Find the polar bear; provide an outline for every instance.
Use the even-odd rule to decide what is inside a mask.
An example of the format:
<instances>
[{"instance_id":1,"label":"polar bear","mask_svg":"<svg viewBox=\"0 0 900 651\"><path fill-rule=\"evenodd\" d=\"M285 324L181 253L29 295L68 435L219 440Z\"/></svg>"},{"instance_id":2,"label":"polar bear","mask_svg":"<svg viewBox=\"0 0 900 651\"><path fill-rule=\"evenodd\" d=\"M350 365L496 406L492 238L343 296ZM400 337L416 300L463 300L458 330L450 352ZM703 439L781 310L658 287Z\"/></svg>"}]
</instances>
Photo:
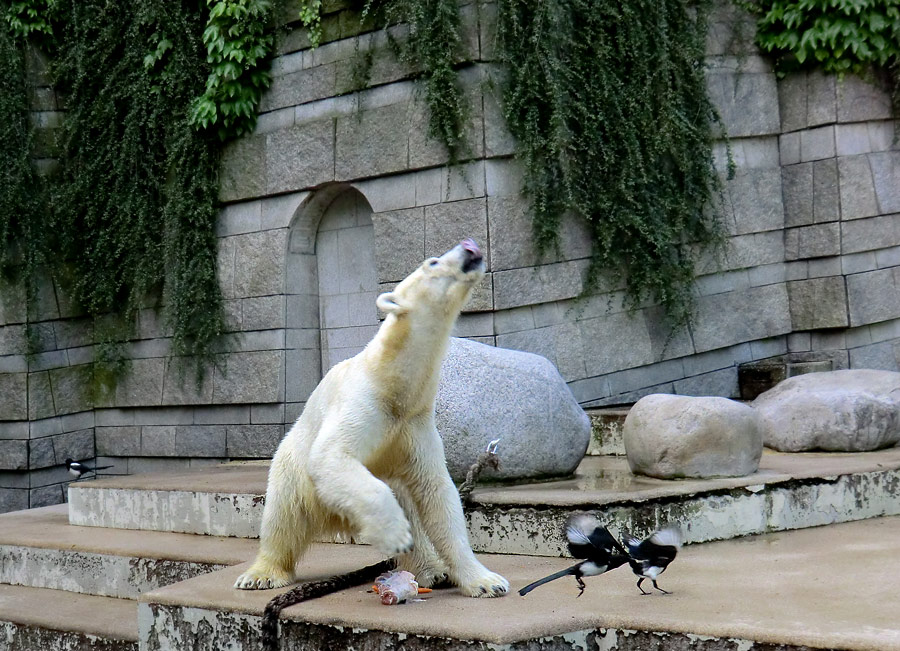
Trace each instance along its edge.
<instances>
[{"instance_id":1,"label":"polar bear","mask_svg":"<svg viewBox=\"0 0 900 651\"><path fill-rule=\"evenodd\" d=\"M295 580L295 565L313 540L347 532L375 545L387 555L398 555L398 566L414 573L423 588L448 577L466 596L493 597L508 593L508 580L484 567L475 557L469 545L461 502L447 469L442 442L435 426L434 408L441 364L447 349L451 329L473 287L484 276L484 259L476 243L468 238L440 257L428 259L393 290L377 297L376 305L388 315L375 336L361 353L332 367L314 391L299 419L280 444L270 467L258 554L252 566L235 581L236 589L265 589L288 585Z\"/></svg>"}]
</instances>

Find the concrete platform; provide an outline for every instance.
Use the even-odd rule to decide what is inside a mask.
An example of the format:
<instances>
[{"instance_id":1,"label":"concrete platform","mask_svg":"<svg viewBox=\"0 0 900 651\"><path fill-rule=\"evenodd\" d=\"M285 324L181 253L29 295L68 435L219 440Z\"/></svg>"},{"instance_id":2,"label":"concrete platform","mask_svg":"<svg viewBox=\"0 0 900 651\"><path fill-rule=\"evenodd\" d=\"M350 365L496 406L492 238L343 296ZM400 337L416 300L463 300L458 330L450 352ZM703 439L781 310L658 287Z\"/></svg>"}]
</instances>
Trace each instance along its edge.
<instances>
[{"instance_id":1,"label":"concrete platform","mask_svg":"<svg viewBox=\"0 0 900 651\"><path fill-rule=\"evenodd\" d=\"M34 651L43 650L64 651L138 651L137 604L133 601L79 594L62 591L16 586L0 585L0 648L4 651Z\"/></svg>"},{"instance_id":2,"label":"concrete platform","mask_svg":"<svg viewBox=\"0 0 900 651\"><path fill-rule=\"evenodd\" d=\"M765 451L758 473L742 478L670 481L632 476L624 458L610 456L586 457L572 479L519 486L486 487L475 490L468 518L473 548L485 552L559 556L563 553L562 524L571 512L595 511L614 528L644 533L663 522L683 522L687 542L703 542L779 530L787 530L900 513L900 500L895 499L900 485L900 447L869 453L825 453L787 454ZM257 537L262 513L267 467L263 464L228 464L189 472L109 478L69 485L70 522L80 525L170 531L244 537Z\"/></svg>"},{"instance_id":3,"label":"concrete platform","mask_svg":"<svg viewBox=\"0 0 900 651\"><path fill-rule=\"evenodd\" d=\"M290 608L282 614L282 648L327 649L406 649L577 650L592 649L634 651L652 648L745 651L836 649L859 651L900 651L900 619L897 615L895 577L900 576L900 517L891 517L686 547L658 583L674 594L641 596L627 567L603 576L586 579L587 589L580 599L574 580L562 579L539 588L524 598L514 594L495 600L468 599L451 590L433 592L423 601L387 608L361 586ZM178 640L193 639L196 648L258 649L260 615L267 601L279 591L250 592L233 590L230 585L243 568L234 567L141 595L139 621L142 651L178 648ZM359 567L378 558L370 548L347 545L317 545L304 563L306 578L318 578ZM490 568L506 575L515 590L537 578L572 564L570 559L500 555L481 558Z\"/></svg>"},{"instance_id":4,"label":"concrete platform","mask_svg":"<svg viewBox=\"0 0 900 651\"><path fill-rule=\"evenodd\" d=\"M94 595L134 599L142 592L154 589L252 559L257 546L255 541L245 539L198 536L177 533L149 532L73 526L68 523L67 505L59 505L0 515L0 583L63 590Z\"/></svg>"}]
</instances>

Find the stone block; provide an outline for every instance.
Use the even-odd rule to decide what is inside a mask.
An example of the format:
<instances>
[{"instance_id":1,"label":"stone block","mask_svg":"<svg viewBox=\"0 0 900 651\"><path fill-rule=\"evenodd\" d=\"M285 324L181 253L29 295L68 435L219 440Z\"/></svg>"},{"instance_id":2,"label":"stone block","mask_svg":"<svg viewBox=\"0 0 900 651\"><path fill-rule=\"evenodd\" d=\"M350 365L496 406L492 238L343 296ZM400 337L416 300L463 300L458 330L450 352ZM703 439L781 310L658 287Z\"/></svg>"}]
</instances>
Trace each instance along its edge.
<instances>
[{"instance_id":1,"label":"stone block","mask_svg":"<svg viewBox=\"0 0 900 651\"><path fill-rule=\"evenodd\" d=\"M93 408L93 400L91 388L92 378L92 367L88 364L54 369L49 372L51 386L53 393L56 413L60 415L82 412Z\"/></svg>"},{"instance_id":2,"label":"stone block","mask_svg":"<svg viewBox=\"0 0 900 651\"><path fill-rule=\"evenodd\" d=\"M855 369L875 369L889 371L900 371L900 342L893 340L863 346L849 350L850 362L851 367Z\"/></svg>"},{"instance_id":3,"label":"stone block","mask_svg":"<svg viewBox=\"0 0 900 651\"><path fill-rule=\"evenodd\" d=\"M339 65L333 61L325 64L282 74L273 75L271 87L262 96L258 109L260 113L329 98L336 94L336 76ZM322 46L322 50L329 46Z\"/></svg>"},{"instance_id":4,"label":"stone block","mask_svg":"<svg viewBox=\"0 0 900 651\"><path fill-rule=\"evenodd\" d=\"M688 396L716 396L728 398L734 398L739 397L737 367L735 366L676 381L674 385L676 394Z\"/></svg>"},{"instance_id":5,"label":"stone block","mask_svg":"<svg viewBox=\"0 0 900 651\"><path fill-rule=\"evenodd\" d=\"M28 409L28 420L37 420L54 416L55 412L49 374L46 370L42 372L28 374L28 387L27 391Z\"/></svg>"},{"instance_id":6,"label":"stone block","mask_svg":"<svg viewBox=\"0 0 900 651\"><path fill-rule=\"evenodd\" d=\"M779 143L780 161L782 166L792 165L800 163L800 132L793 132L779 135Z\"/></svg>"},{"instance_id":7,"label":"stone block","mask_svg":"<svg viewBox=\"0 0 900 651\"><path fill-rule=\"evenodd\" d=\"M292 192L309 188L335 179L335 144L334 121L330 119L314 122L309 122L265 135L265 171L267 183L266 187L268 193Z\"/></svg>"},{"instance_id":8,"label":"stone block","mask_svg":"<svg viewBox=\"0 0 900 651\"><path fill-rule=\"evenodd\" d=\"M62 433L54 438L55 465L63 465L66 458L79 459L84 459L96 457L95 446L95 432L94 428Z\"/></svg>"},{"instance_id":9,"label":"stone block","mask_svg":"<svg viewBox=\"0 0 900 651\"><path fill-rule=\"evenodd\" d=\"M227 457L226 434L226 427L222 425L207 425L203 426L176 426L176 457Z\"/></svg>"},{"instance_id":10,"label":"stone block","mask_svg":"<svg viewBox=\"0 0 900 651\"><path fill-rule=\"evenodd\" d=\"M290 294L286 296L286 328L314 328L318 329L320 327L319 314L319 296L310 294Z\"/></svg>"},{"instance_id":11,"label":"stone block","mask_svg":"<svg viewBox=\"0 0 900 651\"><path fill-rule=\"evenodd\" d=\"M251 424L280 424L285 422L285 410L283 404L275 404L271 405L251 405Z\"/></svg>"},{"instance_id":12,"label":"stone block","mask_svg":"<svg viewBox=\"0 0 900 651\"><path fill-rule=\"evenodd\" d=\"M874 180L868 156L838 157L839 188L842 219L848 220L871 216L879 214L878 203L876 197Z\"/></svg>"},{"instance_id":13,"label":"stone block","mask_svg":"<svg viewBox=\"0 0 900 651\"><path fill-rule=\"evenodd\" d=\"M148 359L135 359L130 361L123 376L117 380L115 387L115 394L113 405L103 404L102 406L113 406L125 407L158 405L162 404L163 388L166 362L165 358L150 358Z\"/></svg>"},{"instance_id":14,"label":"stone block","mask_svg":"<svg viewBox=\"0 0 900 651\"><path fill-rule=\"evenodd\" d=\"M872 218L843 222L841 226L841 252L845 254L880 249L884 249L900 245L900 215L886 215Z\"/></svg>"},{"instance_id":15,"label":"stone block","mask_svg":"<svg viewBox=\"0 0 900 651\"><path fill-rule=\"evenodd\" d=\"M524 189L524 171L522 165L513 159L485 160L485 179L486 191L489 197L500 196L516 196L522 193Z\"/></svg>"},{"instance_id":16,"label":"stone block","mask_svg":"<svg viewBox=\"0 0 900 651\"><path fill-rule=\"evenodd\" d=\"M884 268L900 266L900 246L896 246L891 248L878 251L875 252L877 267L880 268Z\"/></svg>"},{"instance_id":17,"label":"stone block","mask_svg":"<svg viewBox=\"0 0 900 651\"><path fill-rule=\"evenodd\" d=\"M409 105L408 142L409 150L409 169L416 169L445 164L449 161L449 154L444 144L431 135L430 124L430 113L423 93L414 95ZM461 100L464 104L468 120L464 123L461 145L461 155L467 158L480 158L483 154L484 131L483 127L481 89L481 68L471 66L460 71L460 85L463 89Z\"/></svg>"},{"instance_id":18,"label":"stone block","mask_svg":"<svg viewBox=\"0 0 900 651\"><path fill-rule=\"evenodd\" d=\"M721 259L717 259L711 250L706 250L697 265L697 273L712 273L716 271L725 271L750 268L784 261L784 239L781 231L777 230L730 237L725 243L722 253Z\"/></svg>"},{"instance_id":19,"label":"stone block","mask_svg":"<svg viewBox=\"0 0 900 651\"><path fill-rule=\"evenodd\" d=\"M220 169L219 197L221 201L227 202L265 195L267 190L266 171L266 135L252 135L237 139L228 144L223 151Z\"/></svg>"},{"instance_id":20,"label":"stone block","mask_svg":"<svg viewBox=\"0 0 900 651\"><path fill-rule=\"evenodd\" d=\"M837 115L838 121L843 123L873 120L890 119L892 114L890 94L876 82L865 81L854 75L846 75L837 87Z\"/></svg>"},{"instance_id":21,"label":"stone block","mask_svg":"<svg viewBox=\"0 0 900 651\"><path fill-rule=\"evenodd\" d=\"M242 329L246 331L276 329L285 328L285 296L279 295L254 297L242 299Z\"/></svg>"},{"instance_id":22,"label":"stone block","mask_svg":"<svg viewBox=\"0 0 900 651\"><path fill-rule=\"evenodd\" d=\"M253 135L265 134L284 129L289 128L295 124L295 106L289 106L287 107L272 111L258 115L257 122L253 131Z\"/></svg>"},{"instance_id":23,"label":"stone block","mask_svg":"<svg viewBox=\"0 0 900 651\"><path fill-rule=\"evenodd\" d=\"M488 237L487 208L485 199L472 199L434 205L425 207L425 257L438 256L455 246L463 239L467 237L474 239L481 248L488 270L491 270L491 243Z\"/></svg>"},{"instance_id":24,"label":"stone block","mask_svg":"<svg viewBox=\"0 0 900 651\"><path fill-rule=\"evenodd\" d=\"M141 452L141 427L135 426L101 427L95 427L96 451L98 455L109 456L139 456Z\"/></svg>"},{"instance_id":25,"label":"stone block","mask_svg":"<svg viewBox=\"0 0 900 651\"><path fill-rule=\"evenodd\" d=\"M388 211L374 214L372 218L374 229L374 251L378 282L399 282L414 270L425 258L425 208L411 208L404 210Z\"/></svg>"},{"instance_id":26,"label":"stone block","mask_svg":"<svg viewBox=\"0 0 900 651\"><path fill-rule=\"evenodd\" d=\"M415 207L417 203L417 186L419 174L412 173L408 174L400 174L370 179L354 183L353 187L360 192L368 203L372 212L377 212L391 211ZM440 170L430 170L431 175L436 177L440 185ZM434 202L440 201L439 196Z\"/></svg>"},{"instance_id":27,"label":"stone block","mask_svg":"<svg viewBox=\"0 0 900 651\"><path fill-rule=\"evenodd\" d=\"M0 420L25 420L29 418L28 390L28 373L0 373Z\"/></svg>"},{"instance_id":28,"label":"stone block","mask_svg":"<svg viewBox=\"0 0 900 651\"><path fill-rule=\"evenodd\" d=\"M263 425L230 425L226 427L227 456L233 458L268 458L272 457L283 435L283 427L279 424L267 424Z\"/></svg>"},{"instance_id":29,"label":"stone block","mask_svg":"<svg viewBox=\"0 0 900 651\"><path fill-rule=\"evenodd\" d=\"M847 327L849 325L847 299L843 275L790 282L787 285L790 306L791 322L794 330L813 330L827 328Z\"/></svg>"},{"instance_id":30,"label":"stone block","mask_svg":"<svg viewBox=\"0 0 900 651\"><path fill-rule=\"evenodd\" d=\"M697 353L783 334L791 331L788 295L785 285L777 284L698 298L695 318L692 328L694 345Z\"/></svg>"},{"instance_id":31,"label":"stone block","mask_svg":"<svg viewBox=\"0 0 900 651\"><path fill-rule=\"evenodd\" d=\"M869 140L869 132L867 123L856 123L852 124L840 124L836 126L836 144L838 156L847 156L863 154L871 152L872 150Z\"/></svg>"},{"instance_id":32,"label":"stone block","mask_svg":"<svg viewBox=\"0 0 900 651\"><path fill-rule=\"evenodd\" d=\"M588 376L602 375L651 363L654 361L653 344L646 321L641 314L618 313L583 320L578 323L581 333L581 339L584 350L586 371Z\"/></svg>"},{"instance_id":33,"label":"stone block","mask_svg":"<svg viewBox=\"0 0 900 651\"><path fill-rule=\"evenodd\" d=\"M235 252L234 297L249 297L279 294L284 292L285 261L288 233L287 229L276 229L232 237Z\"/></svg>"},{"instance_id":34,"label":"stone block","mask_svg":"<svg viewBox=\"0 0 900 651\"><path fill-rule=\"evenodd\" d=\"M214 370L214 384L213 403L268 403L282 401L284 394L284 351L259 351L255 352L232 353L224 355L221 366Z\"/></svg>"},{"instance_id":35,"label":"stone block","mask_svg":"<svg viewBox=\"0 0 900 651\"><path fill-rule=\"evenodd\" d=\"M31 470L41 468L47 468L56 465L56 456L54 450L54 437L49 436L44 438L32 439L28 445L28 461L27 468Z\"/></svg>"},{"instance_id":36,"label":"stone block","mask_svg":"<svg viewBox=\"0 0 900 651\"><path fill-rule=\"evenodd\" d=\"M559 227L560 243L558 252L551 250L541 255L536 250L532 233L532 214L529 200L520 195L489 197L487 208L492 249L492 270L516 269L550 263L589 257L591 252L591 241L588 224L585 220L571 213L563 216Z\"/></svg>"},{"instance_id":37,"label":"stone block","mask_svg":"<svg viewBox=\"0 0 900 651\"><path fill-rule=\"evenodd\" d=\"M585 352L582 345L581 329L574 323L563 323L554 325L497 336L497 345L501 348L507 348L539 355L546 358L557 367L558 371L567 382L584 378L588 375L585 368Z\"/></svg>"},{"instance_id":38,"label":"stone block","mask_svg":"<svg viewBox=\"0 0 900 651\"><path fill-rule=\"evenodd\" d=\"M87 319L77 319L73 320L64 320L53 322L56 343L59 348L69 348L87 346L93 344L93 327L91 321ZM140 312L151 311L153 310L143 310Z\"/></svg>"},{"instance_id":39,"label":"stone block","mask_svg":"<svg viewBox=\"0 0 900 651\"><path fill-rule=\"evenodd\" d=\"M743 476L757 472L763 448L763 439L760 420L755 411L744 404L718 397L690 397L656 394L641 399L630 410L623 427L623 435L628 462L632 473L667 479L691 477L707 478L725 476Z\"/></svg>"},{"instance_id":40,"label":"stone block","mask_svg":"<svg viewBox=\"0 0 900 651\"><path fill-rule=\"evenodd\" d=\"M0 324L24 323L26 319L26 307L27 303L25 286L21 283L15 283L4 280L0 286Z\"/></svg>"},{"instance_id":41,"label":"stone block","mask_svg":"<svg viewBox=\"0 0 900 651\"><path fill-rule=\"evenodd\" d=\"M65 503L65 489L63 484L55 484L31 489L29 492L29 508L38 508Z\"/></svg>"},{"instance_id":42,"label":"stone block","mask_svg":"<svg viewBox=\"0 0 900 651\"><path fill-rule=\"evenodd\" d=\"M840 219L840 205L838 171L836 159L827 159L813 162L813 182L812 186L813 198L813 219L815 223L834 221Z\"/></svg>"},{"instance_id":43,"label":"stone block","mask_svg":"<svg viewBox=\"0 0 900 651\"><path fill-rule=\"evenodd\" d=\"M216 236L221 237L257 231L261 230L262 201L256 201L242 202L225 206L220 212L216 224Z\"/></svg>"},{"instance_id":44,"label":"stone block","mask_svg":"<svg viewBox=\"0 0 900 651\"><path fill-rule=\"evenodd\" d=\"M22 440L0 440L0 470L24 470L28 469L29 454L28 453L28 441Z\"/></svg>"},{"instance_id":45,"label":"stone block","mask_svg":"<svg viewBox=\"0 0 900 651\"><path fill-rule=\"evenodd\" d=\"M573 298L581 293L584 280L589 264L589 260L574 260L560 263L494 272L494 309L505 309ZM621 285L621 278L608 280L607 284L598 288L598 292L609 291Z\"/></svg>"},{"instance_id":46,"label":"stone block","mask_svg":"<svg viewBox=\"0 0 900 651\"><path fill-rule=\"evenodd\" d=\"M800 132L800 156L801 162L805 162L835 157L836 152L834 126L826 126L817 128L807 129Z\"/></svg>"},{"instance_id":47,"label":"stone block","mask_svg":"<svg viewBox=\"0 0 900 651\"><path fill-rule=\"evenodd\" d=\"M517 141L510 131L503 110L501 91L503 80L501 75L491 75L499 77L494 83L485 87L483 95L484 130L485 148L484 155L489 158L504 156L510 156L516 153L517 147Z\"/></svg>"},{"instance_id":48,"label":"stone block","mask_svg":"<svg viewBox=\"0 0 900 651\"><path fill-rule=\"evenodd\" d=\"M783 228L785 219L785 211L782 199L782 176L777 168L739 170L732 181L727 182L726 186L734 220L734 234L743 234L774 230ZM584 240L588 242L588 233L585 227Z\"/></svg>"},{"instance_id":49,"label":"stone block","mask_svg":"<svg viewBox=\"0 0 900 651\"><path fill-rule=\"evenodd\" d=\"M29 505L28 489L20 489L0 488L0 513L4 513L9 512L27 509Z\"/></svg>"},{"instance_id":50,"label":"stone block","mask_svg":"<svg viewBox=\"0 0 900 651\"><path fill-rule=\"evenodd\" d=\"M298 192L262 199L260 230L267 230L290 227L301 208L310 196L310 192Z\"/></svg>"},{"instance_id":51,"label":"stone block","mask_svg":"<svg viewBox=\"0 0 900 651\"><path fill-rule=\"evenodd\" d=\"M900 213L900 151L891 151L889 152L878 152L870 154L869 158L878 205L881 213Z\"/></svg>"},{"instance_id":52,"label":"stone block","mask_svg":"<svg viewBox=\"0 0 900 651\"><path fill-rule=\"evenodd\" d=\"M779 133L781 129L777 99L777 88L774 74L761 73L755 74L714 73L707 75L707 86L710 99L721 115L723 122L727 127L729 137L741 137Z\"/></svg>"},{"instance_id":53,"label":"stone block","mask_svg":"<svg viewBox=\"0 0 900 651\"><path fill-rule=\"evenodd\" d=\"M877 259L874 252L869 251L855 254L846 254L841 256L841 263L842 273L846 275L857 274L878 269Z\"/></svg>"},{"instance_id":54,"label":"stone block","mask_svg":"<svg viewBox=\"0 0 900 651\"><path fill-rule=\"evenodd\" d=\"M784 166L782 170L783 199L784 211L784 226L799 226L813 223L813 162Z\"/></svg>"},{"instance_id":55,"label":"stone block","mask_svg":"<svg viewBox=\"0 0 900 651\"><path fill-rule=\"evenodd\" d=\"M814 126L833 123L837 120L837 110L835 80L835 75L825 73L815 68L807 74L807 86L806 90L807 98L807 126Z\"/></svg>"},{"instance_id":56,"label":"stone block","mask_svg":"<svg viewBox=\"0 0 900 651\"><path fill-rule=\"evenodd\" d=\"M851 275L846 277L850 319L850 325L854 327L888 320L900 317L900 278L900 268L892 268Z\"/></svg>"},{"instance_id":57,"label":"stone block","mask_svg":"<svg viewBox=\"0 0 900 651\"><path fill-rule=\"evenodd\" d=\"M785 260L793 260L838 255L840 254L840 225L837 221L830 223L799 227L785 230Z\"/></svg>"},{"instance_id":58,"label":"stone block","mask_svg":"<svg viewBox=\"0 0 900 651\"><path fill-rule=\"evenodd\" d=\"M176 426L171 425L167 426L143 426L141 429L141 443L140 456L161 457L176 456Z\"/></svg>"},{"instance_id":59,"label":"stone block","mask_svg":"<svg viewBox=\"0 0 900 651\"><path fill-rule=\"evenodd\" d=\"M213 373L207 370L199 384L190 362L183 358L169 358L165 360L166 364L161 405L180 405L207 404L212 402L213 390Z\"/></svg>"},{"instance_id":60,"label":"stone block","mask_svg":"<svg viewBox=\"0 0 900 651\"><path fill-rule=\"evenodd\" d=\"M781 124L781 131L788 132L803 129L808 126L807 121L808 112L807 105L807 72L796 72L788 75L777 82Z\"/></svg>"},{"instance_id":61,"label":"stone block","mask_svg":"<svg viewBox=\"0 0 900 651\"><path fill-rule=\"evenodd\" d=\"M357 115L336 118L334 163L334 173L337 180L352 180L406 170L409 163L409 144L410 106L406 103L364 110Z\"/></svg>"},{"instance_id":62,"label":"stone block","mask_svg":"<svg viewBox=\"0 0 900 651\"><path fill-rule=\"evenodd\" d=\"M4 355L25 354L28 350L26 334L26 327L23 325L9 325L4 327L0 327L0 355Z\"/></svg>"},{"instance_id":63,"label":"stone block","mask_svg":"<svg viewBox=\"0 0 900 651\"><path fill-rule=\"evenodd\" d=\"M210 424L249 424L250 420L250 409L249 405L228 405L218 406L195 407L193 410L193 424L203 425Z\"/></svg>"}]
</instances>

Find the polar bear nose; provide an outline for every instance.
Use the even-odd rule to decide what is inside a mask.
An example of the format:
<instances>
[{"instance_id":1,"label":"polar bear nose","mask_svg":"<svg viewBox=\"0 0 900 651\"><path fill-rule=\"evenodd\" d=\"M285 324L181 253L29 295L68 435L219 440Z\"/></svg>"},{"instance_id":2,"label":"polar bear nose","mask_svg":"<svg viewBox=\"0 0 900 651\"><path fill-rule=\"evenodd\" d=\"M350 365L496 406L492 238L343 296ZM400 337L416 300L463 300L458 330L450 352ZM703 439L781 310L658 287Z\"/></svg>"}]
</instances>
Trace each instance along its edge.
<instances>
[{"instance_id":1,"label":"polar bear nose","mask_svg":"<svg viewBox=\"0 0 900 651\"><path fill-rule=\"evenodd\" d=\"M475 257L480 257L481 253L480 249L475 241L470 238L466 238L460 243L464 250L468 251Z\"/></svg>"}]
</instances>

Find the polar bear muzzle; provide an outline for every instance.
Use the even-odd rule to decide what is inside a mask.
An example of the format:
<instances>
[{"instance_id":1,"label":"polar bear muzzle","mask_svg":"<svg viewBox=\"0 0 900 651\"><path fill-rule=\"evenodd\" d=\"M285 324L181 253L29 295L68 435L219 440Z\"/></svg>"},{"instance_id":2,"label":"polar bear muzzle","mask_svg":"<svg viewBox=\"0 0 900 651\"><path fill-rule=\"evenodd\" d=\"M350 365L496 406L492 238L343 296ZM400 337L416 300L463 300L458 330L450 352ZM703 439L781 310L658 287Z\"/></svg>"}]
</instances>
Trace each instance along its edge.
<instances>
[{"instance_id":1,"label":"polar bear muzzle","mask_svg":"<svg viewBox=\"0 0 900 651\"><path fill-rule=\"evenodd\" d=\"M464 254L462 270L465 274L475 270L483 265L483 256L480 249L475 241L469 238L465 238L460 244L463 250Z\"/></svg>"}]
</instances>

